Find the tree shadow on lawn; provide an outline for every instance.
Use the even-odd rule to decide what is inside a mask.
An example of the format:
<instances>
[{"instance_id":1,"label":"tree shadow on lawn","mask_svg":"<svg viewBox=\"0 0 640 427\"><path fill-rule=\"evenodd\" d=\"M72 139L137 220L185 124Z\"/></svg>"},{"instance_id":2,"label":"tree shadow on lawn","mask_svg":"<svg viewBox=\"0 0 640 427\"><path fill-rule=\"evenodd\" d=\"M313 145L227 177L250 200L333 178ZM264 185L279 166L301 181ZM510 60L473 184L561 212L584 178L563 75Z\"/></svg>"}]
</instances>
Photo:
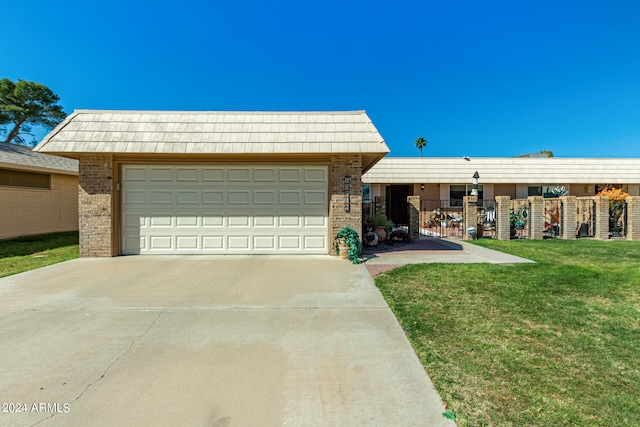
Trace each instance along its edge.
<instances>
[{"instance_id":1,"label":"tree shadow on lawn","mask_svg":"<svg viewBox=\"0 0 640 427\"><path fill-rule=\"evenodd\" d=\"M27 236L4 240L0 240L0 258L4 258L25 256L37 254L48 250L52 250L69 246L78 245L79 239L77 230L76 231L64 232Z\"/></svg>"}]
</instances>

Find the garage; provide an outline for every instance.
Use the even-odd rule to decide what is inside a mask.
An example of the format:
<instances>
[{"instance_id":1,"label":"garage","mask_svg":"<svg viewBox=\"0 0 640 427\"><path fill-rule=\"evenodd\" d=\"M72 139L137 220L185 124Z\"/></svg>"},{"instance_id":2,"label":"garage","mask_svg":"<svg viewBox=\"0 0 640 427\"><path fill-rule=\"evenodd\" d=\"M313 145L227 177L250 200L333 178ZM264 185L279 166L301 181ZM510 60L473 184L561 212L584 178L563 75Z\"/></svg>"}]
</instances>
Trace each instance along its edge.
<instances>
[{"instance_id":1,"label":"garage","mask_svg":"<svg viewBox=\"0 0 640 427\"><path fill-rule=\"evenodd\" d=\"M147 111L77 110L46 136L34 151L78 159L79 246L81 257L107 257L123 255L298 254L334 254L335 235L346 226L362 230L362 175L390 151L365 111Z\"/></svg>"},{"instance_id":2,"label":"garage","mask_svg":"<svg viewBox=\"0 0 640 427\"><path fill-rule=\"evenodd\" d=\"M328 166L321 165L122 165L122 226L121 251L122 255L141 254L328 254Z\"/></svg>"}]
</instances>

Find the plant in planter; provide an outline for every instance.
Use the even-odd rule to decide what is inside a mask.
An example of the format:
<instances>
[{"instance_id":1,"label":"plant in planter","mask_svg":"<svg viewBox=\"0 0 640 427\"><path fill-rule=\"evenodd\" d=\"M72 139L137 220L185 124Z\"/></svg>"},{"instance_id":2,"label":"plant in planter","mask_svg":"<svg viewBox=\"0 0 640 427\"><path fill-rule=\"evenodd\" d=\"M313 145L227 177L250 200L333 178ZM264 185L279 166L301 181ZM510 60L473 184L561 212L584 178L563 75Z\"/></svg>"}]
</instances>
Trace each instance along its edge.
<instances>
[{"instance_id":1,"label":"plant in planter","mask_svg":"<svg viewBox=\"0 0 640 427\"><path fill-rule=\"evenodd\" d=\"M526 218L527 214L526 210L521 209L521 210L517 212L512 208L510 210L510 227L511 237L514 237L516 234L516 230L521 230L525 228L526 223L521 219L522 217Z\"/></svg>"},{"instance_id":2,"label":"plant in planter","mask_svg":"<svg viewBox=\"0 0 640 427\"><path fill-rule=\"evenodd\" d=\"M376 214L367 220L367 224L372 227L373 227L374 231L378 236L379 241L381 242L385 240L388 234L392 232L394 225L392 221L387 218L385 214Z\"/></svg>"},{"instance_id":3,"label":"plant in planter","mask_svg":"<svg viewBox=\"0 0 640 427\"><path fill-rule=\"evenodd\" d=\"M357 231L348 226L338 232L335 237L335 251L343 257L343 255L346 251L347 257L354 264L359 264L360 260L359 256L362 249L362 242Z\"/></svg>"}]
</instances>

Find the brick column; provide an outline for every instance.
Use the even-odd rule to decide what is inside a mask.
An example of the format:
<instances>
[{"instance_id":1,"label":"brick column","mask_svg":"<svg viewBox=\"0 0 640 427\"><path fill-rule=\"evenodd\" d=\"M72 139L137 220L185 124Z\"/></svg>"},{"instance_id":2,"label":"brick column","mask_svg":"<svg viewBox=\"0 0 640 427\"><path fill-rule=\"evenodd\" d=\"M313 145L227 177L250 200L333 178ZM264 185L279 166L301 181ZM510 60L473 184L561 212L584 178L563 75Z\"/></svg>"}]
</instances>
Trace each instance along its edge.
<instances>
[{"instance_id":1,"label":"brick column","mask_svg":"<svg viewBox=\"0 0 640 427\"><path fill-rule=\"evenodd\" d=\"M464 196L463 199L463 240L471 240L475 237L469 234L469 228L473 229L477 234L477 211L477 196Z\"/></svg>"},{"instance_id":2,"label":"brick column","mask_svg":"<svg viewBox=\"0 0 640 427\"><path fill-rule=\"evenodd\" d=\"M595 233L594 238L601 240L609 240L609 201L608 197L600 196L594 197L595 205Z\"/></svg>"},{"instance_id":3,"label":"brick column","mask_svg":"<svg viewBox=\"0 0 640 427\"><path fill-rule=\"evenodd\" d=\"M331 157L330 174L330 245L330 254L335 256L334 243L334 237L343 227L350 226L359 233L361 233L362 227L362 155L335 155ZM345 208L345 177L349 177L349 212Z\"/></svg>"},{"instance_id":4,"label":"brick column","mask_svg":"<svg viewBox=\"0 0 640 427\"><path fill-rule=\"evenodd\" d=\"M640 196L629 196L626 198L627 208L627 240L640 240Z\"/></svg>"},{"instance_id":5,"label":"brick column","mask_svg":"<svg viewBox=\"0 0 640 427\"><path fill-rule=\"evenodd\" d=\"M577 219L577 198L574 196L564 196L560 198L562 203L561 222L561 227L562 239L569 240L576 240L578 222Z\"/></svg>"},{"instance_id":6,"label":"brick column","mask_svg":"<svg viewBox=\"0 0 640 427\"><path fill-rule=\"evenodd\" d=\"M407 199L409 211L409 232L411 241L415 242L419 240L420 236L420 196L408 196Z\"/></svg>"},{"instance_id":7,"label":"brick column","mask_svg":"<svg viewBox=\"0 0 640 427\"><path fill-rule=\"evenodd\" d=\"M81 257L110 257L114 255L113 240L114 225L113 220L113 164L111 155L93 155L89 156L80 156L79 161L79 241Z\"/></svg>"},{"instance_id":8,"label":"brick column","mask_svg":"<svg viewBox=\"0 0 640 427\"><path fill-rule=\"evenodd\" d=\"M542 240L544 236L543 234L544 230L544 202L542 196L530 196L528 197L530 209L529 210L528 224L529 228L529 239L534 240Z\"/></svg>"},{"instance_id":9,"label":"brick column","mask_svg":"<svg viewBox=\"0 0 640 427\"><path fill-rule=\"evenodd\" d=\"M511 240L510 225L510 196L496 196L496 238L499 240Z\"/></svg>"}]
</instances>

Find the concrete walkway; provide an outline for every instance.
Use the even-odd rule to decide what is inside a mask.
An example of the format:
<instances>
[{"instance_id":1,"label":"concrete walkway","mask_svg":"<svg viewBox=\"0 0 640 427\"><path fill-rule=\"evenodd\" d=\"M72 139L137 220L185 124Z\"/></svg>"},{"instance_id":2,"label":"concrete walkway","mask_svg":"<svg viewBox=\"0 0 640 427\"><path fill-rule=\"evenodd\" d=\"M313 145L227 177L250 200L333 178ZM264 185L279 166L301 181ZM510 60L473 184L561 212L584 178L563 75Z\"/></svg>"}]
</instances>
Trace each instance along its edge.
<instances>
[{"instance_id":1,"label":"concrete walkway","mask_svg":"<svg viewBox=\"0 0 640 427\"><path fill-rule=\"evenodd\" d=\"M456 426L442 416L443 404L404 334L365 267L329 256L137 256L105 259L79 259L0 279L0 394L3 402L15 404L9 412L0 412L0 425L77 426L283 426Z\"/></svg>"},{"instance_id":2,"label":"concrete walkway","mask_svg":"<svg viewBox=\"0 0 640 427\"><path fill-rule=\"evenodd\" d=\"M485 263L500 264L533 263L533 261L486 248L458 239L422 237L417 243L407 243L398 242L394 247L385 247L385 251L374 247L362 249L368 271L373 276L400 266L408 264L437 263Z\"/></svg>"}]
</instances>

